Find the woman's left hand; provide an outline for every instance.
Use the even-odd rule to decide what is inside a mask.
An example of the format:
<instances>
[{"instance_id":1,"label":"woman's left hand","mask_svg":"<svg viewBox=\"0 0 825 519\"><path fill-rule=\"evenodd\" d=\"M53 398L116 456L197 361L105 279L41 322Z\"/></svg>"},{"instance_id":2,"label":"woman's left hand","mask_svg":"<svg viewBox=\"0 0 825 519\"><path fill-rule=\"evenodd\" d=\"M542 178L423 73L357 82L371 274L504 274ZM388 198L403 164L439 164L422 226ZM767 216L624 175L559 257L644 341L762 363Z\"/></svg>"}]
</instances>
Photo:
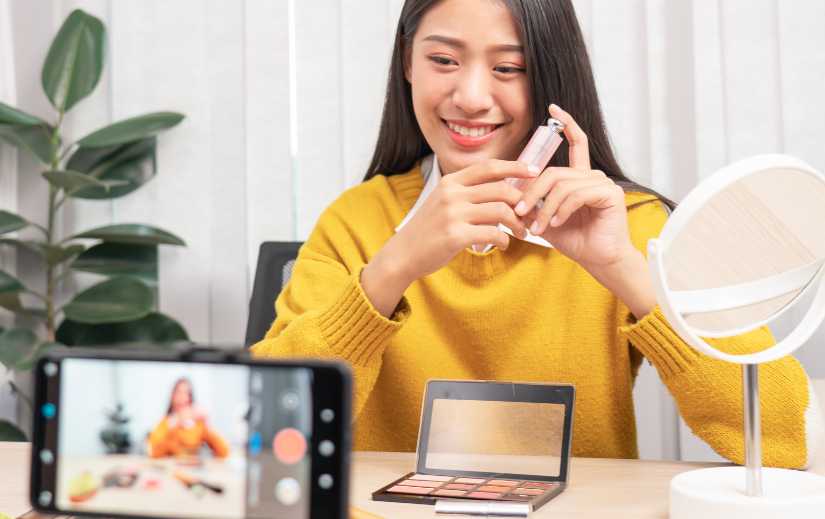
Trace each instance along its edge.
<instances>
[{"instance_id":1,"label":"woman's left hand","mask_svg":"<svg viewBox=\"0 0 825 519\"><path fill-rule=\"evenodd\" d=\"M564 133L570 145L570 168L548 167L525 193L515 209L516 215L525 216L525 225L533 235L541 236L560 252L580 265L624 302L638 319L647 314L656 304L649 278L646 261L642 253L633 246L630 236L624 190L600 171L591 169L587 137L570 115L555 105L550 105L550 115L565 124ZM542 198L546 198L540 209L535 205Z\"/></svg>"}]
</instances>

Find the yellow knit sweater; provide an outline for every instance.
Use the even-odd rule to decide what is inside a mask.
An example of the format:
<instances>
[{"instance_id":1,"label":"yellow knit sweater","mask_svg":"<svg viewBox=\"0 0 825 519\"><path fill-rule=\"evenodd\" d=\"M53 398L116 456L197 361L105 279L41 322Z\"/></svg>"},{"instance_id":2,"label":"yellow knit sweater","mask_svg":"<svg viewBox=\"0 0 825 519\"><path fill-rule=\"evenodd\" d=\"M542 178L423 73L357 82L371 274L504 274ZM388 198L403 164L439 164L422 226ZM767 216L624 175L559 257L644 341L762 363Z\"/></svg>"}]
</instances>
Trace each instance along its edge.
<instances>
[{"instance_id":1,"label":"yellow knit sweater","mask_svg":"<svg viewBox=\"0 0 825 519\"><path fill-rule=\"evenodd\" d=\"M424 385L429 378L563 382L577 387L573 456L624 458L638 457L632 388L644 356L655 366L691 429L722 455L737 463L744 464L741 367L699 354L677 337L658 308L637 323L623 304L578 265L555 250L511 238L507 251L495 248L483 254L465 250L438 272L417 280L408 288L391 321L374 310L358 282L362 268L393 235L425 186L417 166L407 174L377 177L345 192L324 212L299 254L290 281L276 301L277 318L264 340L251 348L256 356L318 356L344 359L354 371L355 450L415 451ZM804 415L809 401L807 376L796 360L788 357L760 366L764 461L765 465L799 468L807 463ZM632 244L644 253L648 239L658 236L667 216L659 203L653 202L628 210ZM719 349L731 353L751 353L775 344L768 329L758 329L740 337L713 341ZM638 193L626 194L627 205L652 197Z\"/></svg>"}]
</instances>

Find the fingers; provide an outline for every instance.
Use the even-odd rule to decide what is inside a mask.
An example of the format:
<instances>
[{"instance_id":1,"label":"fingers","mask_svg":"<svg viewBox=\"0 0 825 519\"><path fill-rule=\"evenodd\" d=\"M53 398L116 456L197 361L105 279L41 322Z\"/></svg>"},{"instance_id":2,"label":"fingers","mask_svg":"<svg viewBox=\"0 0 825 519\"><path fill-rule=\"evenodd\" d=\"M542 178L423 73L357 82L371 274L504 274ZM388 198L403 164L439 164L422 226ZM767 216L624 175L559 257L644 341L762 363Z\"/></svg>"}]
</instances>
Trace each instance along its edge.
<instances>
[{"instance_id":1,"label":"fingers","mask_svg":"<svg viewBox=\"0 0 825 519\"><path fill-rule=\"evenodd\" d=\"M551 196L547 193L552 193L557 183L575 179L603 179L607 177L600 171L594 170L583 170L568 168L547 168L544 172L521 197L525 205L516 204L516 213L521 216L530 212L536 205L540 199Z\"/></svg>"},{"instance_id":2,"label":"fingers","mask_svg":"<svg viewBox=\"0 0 825 519\"><path fill-rule=\"evenodd\" d=\"M541 172L539 168L521 162L487 159L477 164L455 173L444 177L465 186L482 184L497 180L508 178L536 178Z\"/></svg>"},{"instance_id":3,"label":"fingers","mask_svg":"<svg viewBox=\"0 0 825 519\"><path fill-rule=\"evenodd\" d=\"M536 225L536 233L541 234L549 227L560 227L577 211L585 206L597 209L605 209L618 205L623 205L624 195L622 188L614 183L603 182L595 185L586 186L573 190L561 203L555 213L543 226L537 219L531 226ZM550 215L538 216L545 220Z\"/></svg>"},{"instance_id":4,"label":"fingers","mask_svg":"<svg viewBox=\"0 0 825 519\"><path fill-rule=\"evenodd\" d=\"M590 170L588 140L586 135L570 115L555 104L550 104L549 111L552 117L562 122L566 126L563 132L566 137L570 146L569 157L571 168Z\"/></svg>"},{"instance_id":5,"label":"fingers","mask_svg":"<svg viewBox=\"0 0 825 519\"><path fill-rule=\"evenodd\" d=\"M609 179L603 176L599 178L592 177L567 179L557 182L543 204L541 208L536 211L534 218L535 222L530 222L530 233L535 234L542 234L554 217L557 219L553 221L555 227L560 218L559 211L562 205L566 203L575 203L580 200L583 190L593 187L608 187L616 185Z\"/></svg>"},{"instance_id":6,"label":"fingers","mask_svg":"<svg viewBox=\"0 0 825 519\"><path fill-rule=\"evenodd\" d=\"M515 187L505 182L492 182L490 183L467 187L465 191L468 201L475 204L500 201L504 202L513 208L522 199L523 193Z\"/></svg>"},{"instance_id":7,"label":"fingers","mask_svg":"<svg viewBox=\"0 0 825 519\"><path fill-rule=\"evenodd\" d=\"M510 206L503 202L489 202L491 203L474 204L469 210L466 221L475 226L495 225L502 224L510 229L516 237L522 238L526 236L524 223L522 219L515 214ZM474 243L483 243L481 242L471 242Z\"/></svg>"},{"instance_id":8,"label":"fingers","mask_svg":"<svg viewBox=\"0 0 825 519\"><path fill-rule=\"evenodd\" d=\"M467 246L477 244L491 244L502 250L506 250L509 245L510 239L509 235L499 229L495 226L487 225L477 225L471 227L467 235Z\"/></svg>"}]
</instances>

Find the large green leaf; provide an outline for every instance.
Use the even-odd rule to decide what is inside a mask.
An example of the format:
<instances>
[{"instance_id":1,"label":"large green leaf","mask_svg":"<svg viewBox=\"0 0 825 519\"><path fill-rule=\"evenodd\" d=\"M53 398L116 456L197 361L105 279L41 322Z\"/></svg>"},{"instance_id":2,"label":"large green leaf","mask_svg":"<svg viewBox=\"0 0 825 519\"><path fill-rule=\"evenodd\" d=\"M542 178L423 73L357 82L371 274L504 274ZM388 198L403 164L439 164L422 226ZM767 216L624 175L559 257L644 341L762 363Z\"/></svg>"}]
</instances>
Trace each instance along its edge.
<instances>
[{"instance_id":1,"label":"large green leaf","mask_svg":"<svg viewBox=\"0 0 825 519\"><path fill-rule=\"evenodd\" d=\"M134 320L146 315L152 310L154 303L154 295L150 287L135 278L125 277L115 277L91 287L75 297L72 301L62 309L67 318L80 323L89 324L99 324Z\"/></svg>"},{"instance_id":2,"label":"large green leaf","mask_svg":"<svg viewBox=\"0 0 825 519\"><path fill-rule=\"evenodd\" d=\"M18 293L6 293L1 295L0 296L0 306L16 313L38 317L45 317L46 313L45 308L27 308L23 307Z\"/></svg>"},{"instance_id":3,"label":"large green leaf","mask_svg":"<svg viewBox=\"0 0 825 519\"><path fill-rule=\"evenodd\" d=\"M0 234L3 234L15 231L26 227L30 225L30 222L15 214L6 211L0 210Z\"/></svg>"},{"instance_id":4,"label":"large green leaf","mask_svg":"<svg viewBox=\"0 0 825 519\"><path fill-rule=\"evenodd\" d=\"M106 31L101 21L81 10L75 10L68 17L54 39L47 55L41 75L41 80L44 90L55 108L61 111L68 111L79 101L89 95L95 88L103 71L106 53Z\"/></svg>"},{"instance_id":5,"label":"large green leaf","mask_svg":"<svg viewBox=\"0 0 825 519\"><path fill-rule=\"evenodd\" d=\"M24 126L45 124L43 120L3 103L0 103L0 124L20 125Z\"/></svg>"},{"instance_id":6,"label":"large green leaf","mask_svg":"<svg viewBox=\"0 0 825 519\"><path fill-rule=\"evenodd\" d=\"M4 270L0 269L0 294L18 293L26 290L25 286L16 278Z\"/></svg>"},{"instance_id":7,"label":"large green leaf","mask_svg":"<svg viewBox=\"0 0 825 519\"><path fill-rule=\"evenodd\" d=\"M0 362L10 370L15 370L31 355L39 341L35 333L26 327L17 325L11 328L0 335Z\"/></svg>"},{"instance_id":8,"label":"large green leaf","mask_svg":"<svg viewBox=\"0 0 825 519\"><path fill-rule=\"evenodd\" d=\"M104 181L80 172L69 170L58 170L56 171L47 171L42 174L49 182L59 187L69 190L90 187L96 187L108 191L111 186L121 186L129 183L122 180L116 180Z\"/></svg>"},{"instance_id":9,"label":"large green leaf","mask_svg":"<svg viewBox=\"0 0 825 519\"><path fill-rule=\"evenodd\" d=\"M76 198L93 199L109 199L116 198L129 194L150 180L156 173L156 137L122 145L100 148L78 148L67 164L68 169L85 173L105 181L125 181L124 185L111 187L108 191L100 187L91 187L80 189L71 195Z\"/></svg>"},{"instance_id":10,"label":"large green leaf","mask_svg":"<svg viewBox=\"0 0 825 519\"><path fill-rule=\"evenodd\" d=\"M133 142L155 136L179 124L185 116L174 112L159 112L144 115L121 121L100 129L79 140L78 144L82 147L89 147L93 148L114 146Z\"/></svg>"},{"instance_id":11,"label":"large green leaf","mask_svg":"<svg viewBox=\"0 0 825 519\"><path fill-rule=\"evenodd\" d=\"M65 349L65 345L61 343L57 342L39 341L28 355L19 362L14 368L15 371L29 371L34 368L35 365L40 356L50 351Z\"/></svg>"},{"instance_id":12,"label":"large green leaf","mask_svg":"<svg viewBox=\"0 0 825 519\"><path fill-rule=\"evenodd\" d=\"M0 138L22 150L30 159L44 167L51 163L51 141L54 131L53 127L45 125L33 126L5 125L0 123Z\"/></svg>"},{"instance_id":13,"label":"large green leaf","mask_svg":"<svg viewBox=\"0 0 825 519\"><path fill-rule=\"evenodd\" d=\"M72 239L84 238L99 239L108 242L150 245L163 244L180 245L185 247L185 242L178 237L164 230L150 226L141 224L120 224L95 229L73 236Z\"/></svg>"},{"instance_id":14,"label":"large green leaf","mask_svg":"<svg viewBox=\"0 0 825 519\"><path fill-rule=\"evenodd\" d=\"M157 286L158 258L157 245L140 245L120 243L108 243L104 242L90 248L74 260L70 267L71 269L102 274L110 276L121 275L136 277L151 286Z\"/></svg>"},{"instance_id":15,"label":"large green leaf","mask_svg":"<svg viewBox=\"0 0 825 519\"><path fill-rule=\"evenodd\" d=\"M41 254L40 242L32 240L21 240L9 238L0 238L0 244L4 244L14 246L20 248L24 248L36 253Z\"/></svg>"},{"instance_id":16,"label":"large green leaf","mask_svg":"<svg viewBox=\"0 0 825 519\"><path fill-rule=\"evenodd\" d=\"M79 254L85 250L85 246L78 244L63 247L33 240L21 240L5 238L0 238L0 243L27 249L38 254L50 265L55 265L72 257Z\"/></svg>"},{"instance_id":17,"label":"large green leaf","mask_svg":"<svg viewBox=\"0 0 825 519\"><path fill-rule=\"evenodd\" d=\"M28 440L24 432L14 424L6 420L0 420L0 442L4 441L13 442L26 442ZM0 514L1 517L4 514Z\"/></svg>"},{"instance_id":18,"label":"large green leaf","mask_svg":"<svg viewBox=\"0 0 825 519\"><path fill-rule=\"evenodd\" d=\"M67 319L63 321L56 332L56 336L59 341L72 346L100 346L122 344L157 344L161 345L181 341L189 341L188 336L184 328L176 321L170 317L160 313L152 312L144 317L131 321L119 323L96 325L81 324Z\"/></svg>"}]
</instances>

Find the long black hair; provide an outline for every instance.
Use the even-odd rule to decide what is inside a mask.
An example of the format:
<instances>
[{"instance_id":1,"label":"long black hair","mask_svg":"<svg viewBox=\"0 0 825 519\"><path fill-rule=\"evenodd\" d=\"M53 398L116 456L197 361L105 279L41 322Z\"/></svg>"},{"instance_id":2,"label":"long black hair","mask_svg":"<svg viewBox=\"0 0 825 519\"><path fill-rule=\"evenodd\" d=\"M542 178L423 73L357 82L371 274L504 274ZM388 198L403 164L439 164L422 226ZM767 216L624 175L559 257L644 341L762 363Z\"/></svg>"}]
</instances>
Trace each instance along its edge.
<instances>
[{"instance_id":1,"label":"long black hair","mask_svg":"<svg viewBox=\"0 0 825 519\"><path fill-rule=\"evenodd\" d=\"M185 378L179 378L173 386L172 393L170 397L170 402L168 410L166 415L171 415L173 411L173 407L172 400L174 393L177 389L180 384L185 383L189 386L189 402L190 404L194 403L194 399L193 388L191 383L189 379Z\"/></svg>"},{"instance_id":2,"label":"long black hair","mask_svg":"<svg viewBox=\"0 0 825 519\"><path fill-rule=\"evenodd\" d=\"M622 171L614 154L606 131L586 45L570 0L501 0L510 11L518 27L524 46L526 69L531 99L533 127L545 124L548 118L547 107L552 103L559 105L574 118L588 138L591 167L604 173L625 190L652 194L672 210L676 204L663 196L630 180ZM408 172L418 160L432 152L419 126L414 113L411 88L405 77L404 48L412 49L413 38L426 12L442 0L406 0L399 20L389 73L387 93L376 148L364 180L380 175L388 176ZM551 160L550 166L563 167L569 166L569 145L565 139Z\"/></svg>"}]
</instances>

